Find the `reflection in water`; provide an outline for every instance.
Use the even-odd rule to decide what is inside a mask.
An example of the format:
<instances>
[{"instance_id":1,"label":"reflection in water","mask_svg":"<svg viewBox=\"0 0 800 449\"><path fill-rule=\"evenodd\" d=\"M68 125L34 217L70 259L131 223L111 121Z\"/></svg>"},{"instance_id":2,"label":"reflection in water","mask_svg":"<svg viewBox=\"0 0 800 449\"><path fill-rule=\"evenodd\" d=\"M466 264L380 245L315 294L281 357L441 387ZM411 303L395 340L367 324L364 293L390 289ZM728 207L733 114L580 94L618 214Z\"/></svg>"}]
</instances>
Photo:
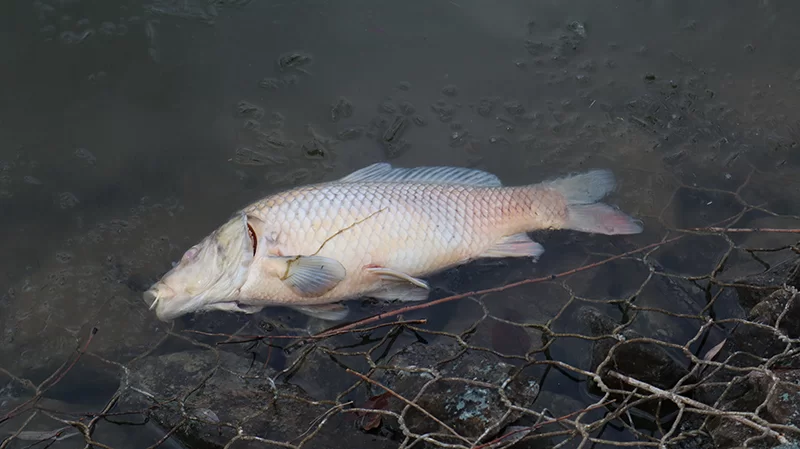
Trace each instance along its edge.
<instances>
[{"instance_id":1,"label":"reflection in water","mask_svg":"<svg viewBox=\"0 0 800 449\"><path fill-rule=\"evenodd\" d=\"M730 8L727 2L645 1L616 6L590 1L485 3L473 0L400 2L101 1L43 1L0 4L0 50L7 69L0 76L0 197L0 240L4 249L0 323L0 416L31 396L30 384L45 381L97 327L88 351L38 406L77 413L102 410L126 372L177 366L194 376L192 361L174 356L222 340L218 337L184 332L270 334L270 339L218 346L249 379L259 366L303 388L314 400L361 400L363 387L336 398L358 380L343 368L368 372L367 354L381 364L412 342L452 342L454 338L431 331L460 335L465 344L493 350L537 383L541 391L533 408L565 415L598 400L583 374L563 368L596 369L592 336L612 333L619 322L630 321L629 331L682 346L696 334L700 322L673 316L709 314L718 319L744 316L733 291L658 273L703 277L714 271L727 282L760 271L787 257L788 250L754 254L729 245L769 249L795 243L784 235L691 236L662 247L642 262L642 253L564 278L451 302L402 315L404 320L429 320L400 332L385 326L371 334L342 336L309 353L306 345L283 353L290 340L276 338L321 330L323 325L280 307L255 316L215 313L187 317L169 325L157 321L140 296L182 253L241 206L280 189L338 177L384 159L398 166L451 165L486 169L512 185L595 168L612 168L621 184L610 201L645 221L645 233L632 237L587 236L566 232L539 233L536 237L548 250L538 264L517 260L473 264L430 278L436 298L564 271L660 240L670 227L703 227L740 213L743 203L760 207L742 215L736 227L798 227L794 219L771 214L798 215L797 154L798 127L797 4L753 1ZM154 443L165 434L149 422L147 435L102 420L94 438L113 447L140 447ZM673 373L686 369L685 354L641 350ZM615 421L593 435L608 440L633 441L631 429ZM397 305L356 301L353 320L392 310ZM700 354L724 339L724 325L690 348ZM63 425L39 414L29 430L53 430ZM653 408L643 407L635 426L653 430ZM19 428L27 415L0 422L3 437ZM142 424L142 414L113 421ZM600 419L604 412L592 409L586 419Z\"/></svg>"}]
</instances>

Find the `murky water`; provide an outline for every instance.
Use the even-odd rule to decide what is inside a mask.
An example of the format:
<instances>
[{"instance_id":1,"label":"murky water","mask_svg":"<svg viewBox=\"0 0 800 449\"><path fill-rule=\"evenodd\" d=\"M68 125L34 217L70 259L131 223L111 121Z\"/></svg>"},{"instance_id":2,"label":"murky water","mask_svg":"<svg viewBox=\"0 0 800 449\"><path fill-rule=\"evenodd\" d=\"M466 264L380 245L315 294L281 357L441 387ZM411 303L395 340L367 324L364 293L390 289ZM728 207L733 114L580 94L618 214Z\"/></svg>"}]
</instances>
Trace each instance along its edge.
<instances>
[{"instance_id":1,"label":"murky water","mask_svg":"<svg viewBox=\"0 0 800 449\"><path fill-rule=\"evenodd\" d=\"M387 160L399 166L432 165L472 166L496 173L506 184L526 183L596 167L613 168L621 183L611 202L645 221L645 233L630 238L551 232L535 236L548 249L539 264L516 260L477 264L432 278L438 297L563 271L662 239L668 227L701 227L739 213L740 206L730 194L756 168L741 198L778 214L800 214L797 140L800 135L800 28L795 24L800 5L793 2L643 0L634 2L425 0L415 1L138 1L39 0L3 2L0 6L0 86L0 240L3 250L0 310L0 367L0 414L10 409L24 390L9 374L41 383L98 327L89 350L104 359L86 357L46 396L57 408L79 412L103 407L118 383L115 362L124 364L161 342L168 328L146 309L140 292L236 208L269 193L303 183L334 179L374 162ZM549 282L493 294L481 300L492 316L522 323L548 323L553 332L587 333L565 289ZM632 296L649 273L641 264L623 260L566 279L574 295L599 300ZM728 247L722 238L690 238L652 255L669 272L703 276L712 271ZM226 333L264 321L304 327L305 318L279 307L252 317L218 313L182 319L177 328ZM409 314L406 319L427 318L429 329L461 333L484 313L476 301L464 300ZM499 328L490 319L477 329L472 343L510 353L540 333ZM589 390L562 371L533 369L546 391L574 401L591 401ZM638 327L684 345L697 327L660 315L644 315ZM103 423L96 437L114 447L144 447L161 436ZM640 305L696 315L706 304L676 301L657 285L640 293ZM587 341L563 338L548 351L551 358L587 369ZM295 380L315 396L335 395L353 380L321 379L300 372ZM741 226L792 226L788 221L751 212ZM793 241L788 237L737 236L765 249ZM759 267L740 253L726 269L731 277ZM397 306L355 303L355 319ZM720 299L717 316L739 315L734 299ZM625 428L608 428L602 438L628 440ZM281 370L287 358L276 350L269 362ZM180 350L181 344L169 338L158 351ZM598 304L607 314L620 314L614 306ZM16 428L0 424L4 437ZM77 445L80 437L57 443Z\"/></svg>"}]
</instances>

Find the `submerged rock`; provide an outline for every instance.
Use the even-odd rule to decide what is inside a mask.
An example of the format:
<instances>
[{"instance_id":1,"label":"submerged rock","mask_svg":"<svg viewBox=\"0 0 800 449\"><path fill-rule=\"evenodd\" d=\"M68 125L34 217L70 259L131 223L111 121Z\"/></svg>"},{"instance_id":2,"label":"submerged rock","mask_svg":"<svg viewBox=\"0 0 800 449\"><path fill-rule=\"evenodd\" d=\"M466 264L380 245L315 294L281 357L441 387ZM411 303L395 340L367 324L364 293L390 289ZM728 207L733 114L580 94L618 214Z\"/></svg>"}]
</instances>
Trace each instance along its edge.
<instances>
[{"instance_id":1,"label":"submerged rock","mask_svg":"<svg viewBox=\"0 0 800 449\"><path fill-rule=\"evenodd\" d=\"M739 322L731 332L729 349L739 352L733 356L729 363L736 366L759 366L766 360L791 350L791 343L788 339L800 338L800 293L797 289L800 281L800 259L790 259L771 268L765 272L737 279L735 283L740 306L747 311L747 319ZM800 363L792 357L779 361L782 367L800 368Z\"/></svg>"},{"instance_id":2,"label":"submerged rock","mask_svg":"<svg viewBox=\"0 0 800 449\"><path fill-rule=\"evenodd\" d=\"M448 426L462 436L473 439L483 435L485 440L497 435L501 430L521 417L521 413L510 408L511 404L518 407L530 408L538 395L540 387L536 380L520 372L512 365L503 362L491 353L468 350L462 353L458 344L427 344L415 343L392 357L387 364L397 368L387 368L377 380L415 403L419 407L409 407L404 410L406 403L396 403L389 409L401 415L408 430L416 434L435 432L449 433L436 420ZM387 425L401 431L398 420L387 420Z\"/></svg>"},{"instance_id":3,"label":"submerged rock","mask_svg":"<svg viewBox=\"0 0 800 449\"><path fill-rule=\"evenodd\" d=\"M796 428L800 423L800 374L800 370L775 372L775 380L764 372L754 371L745 376L736 378L720 402L719 409L725 411L752 412L760 408L759 416L769 422ZM718 416L709 419L707 426L717 448L723 449L741 447L742 442L759 434L756 430L730 419ZM754 442L751 448L772 448L780 443L774 438L764 438ZM786 437L792 436L785 433Z\"/></svg>"},{"instance_id":4,"label":"submerged rock","mask_svg":"<svg viewBox=\"0 0 800 449\"><path fill-rule=\"evenodd\" d=\"M760 358L770 358L787 350L787 344L786 337L793 338L800 336L800 293L791 287L779 289L765 297L750 310L747 318L747 322L739 324L732 333L732 342L737 349ZM749 358L746 362L751 363L755 362L754 358Z\"/></svg>"},{"instance_id":5,"label":"submerged rock","mask_svg":"<svg viewBox=\"0 0 800 449\"><path fill-rule=\"evenodd\" d=\"M371 377L415 404L411 407L378 388L364 407L382 409L400 415L403 423L389 415L343 413L344 401L333 401L338 387L331 388L327 400L311 396L303 389L287 382L275 381L276 371L250 359L225 351L197 350L145 357L128 364L128 382L119 406L123 410L147 410L153 421L188 446L195 448L222 448L238 437L234 447L263 447L264 443L247 440L252 437L278 442L297 442L309 436L308 446L319 448L340 448L345 440L348 447L394 448L404 436L404 429L418 435L433 432L449 433L438 424L437 420L454 430L463 437L474 439L483 436L482 442L503 434L508 427L525 416L511 406L531 409L539 393L539 384L532 378L490 353L479 351L460 352L458 344L424 344L416 343L393 355L385 364L394 368L380 370ZM446 437L437 436L442 441L456 442Z\"/></svg>"},{"instance_id":6,"label":"submerged rock","mask_svg":"<svg viewBox=\"0 0 800 449\"><path fill-rule=\"evenodd\" d=\"M796 354L796 340L800 335L800 293L796 288L800 263L796 260L789 260L762 273L740 279L735 282L740 304L747 312L747 319L737 322L725 347L717 359L736 369L720 369L709 380L713 386L704 386L696 396L698 400L727 412L757 413L764 423L797 428L800 424L800 359ZM714 416L707 421L707 427L716 447L723 449L741 447L742 442L761 433L729 418ZM798 441L780 445L776 437L755 438L749 447L761 448L790 447ZM798 436L783 432L784 437Z\"/></svg>"},{"instance_id":7,"label":"submerged rock","mask_svg":"<svg viewBox=\"0 0 800 449\"><path fill-rule=\"evenodd\" d=\"M153 407L151 417L166 430L175 428L175 434L190 448L223 448L238 435L259 438L278 442L297 441L307 438L309 447L332 449L341 447L342 441L347 441L349 447L394 448L396 443L361 432L354 426L342 425L346 416L336 413L334 404L314 401L300 388L292 384L272 382L276 372L257 363L251 365L251 360L228 352L208 350L196 350L142 358L129 365L129 387L122 401L122 408L135 410ZM234 447L264 447L264 443L242 438Z\"/></svg>"},{"instance_id":8,"label":"submerged rock","mask_svg":"<svg viewBox=\"0 0 800 449\"><path fill-rule=\"evenodd\" d=\"M644 337L637 332L626 328L617 334L615 339L610 337L596 341L593 345L591 353L591 370L596 372L599 368L604 382L613 388L618 388L622 387L616 379L607 376L608 371L612 370L663 389L669 389L689 372L686 367L688 361L680 359L657 343L629 341L635 339ZM592 336L597 337L605 335L611 335L619 324L614 320L593 307L585 306L579 309L578 316L580 320L587 324Z\"/></svg>"},{"instance_id":9,"label":"submerged rock","mask_svg":"<svg viewBox=\"0 0 800 449\"><path fill-rule=\"evenodd\" d=\"M772 293L779 289L785 284L799 288L800 276L800 260L791 259L772 267L763 273L744 277L735 281L736 289L741 306L746 310L751 309Z\"/></svg>"}]
</instances>

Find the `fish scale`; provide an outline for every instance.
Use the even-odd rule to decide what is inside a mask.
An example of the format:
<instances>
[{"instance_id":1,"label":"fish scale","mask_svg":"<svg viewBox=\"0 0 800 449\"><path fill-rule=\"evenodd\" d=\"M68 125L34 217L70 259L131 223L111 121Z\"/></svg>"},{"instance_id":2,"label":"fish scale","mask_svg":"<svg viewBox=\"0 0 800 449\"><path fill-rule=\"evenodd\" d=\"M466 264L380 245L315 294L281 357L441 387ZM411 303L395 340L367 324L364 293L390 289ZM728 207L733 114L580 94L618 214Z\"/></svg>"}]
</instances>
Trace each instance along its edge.
<instances>
[{"instance_id":1,"label":"fish scale","mask_svg":"<svg viewBox=\"0 0 800 449\"><path fill-rule=\"evenodd\" d=\"M597 202L615 187L611 171L597 170L535 184L504 187L496 176L480 170L454 167L395 168L379 162L335 181L291 189L259 200L238 211L230 220L186 252L180 262L145 293L145 299L163 321L191 312L217 310L254 313L269 305L286 305L314 317L341 320L348 312L342 301L367 296L388 300L417 301L428 298L429 286L421 277L480 258L529 257L537 261L545 249L526 234L541 229L563 229L611 235L640 233L641 225L616 208Z\"/></svg>"},{"instance_id":2,"label":"fish scale","mask_svg":"<svg viewBox=\"0 0 800 449\"><path fill-rule=\"evenodd\" d=\"M536 199L537 191L523 188L476 187L426 184L364 183L360 184L332 184L285 194L287 198L273 198L265 202L273 205L257 203L245 209L246 213L260 218L264 223L261 234L278 234L277 248L281 254L312 255L334 258L344 266L350 282L343 282L326 294L309 300L298 299L280 280L269 277L249 280L243 291L243 296L262 301L324 303L333 298L344 297L356 290L369 289L377 282L361 268L370 265L386 266L413 276L458 265L478 256L504 236L521 232L531 220L532 208L541 208L547 216L560 217L554 210L562 201L546 192L538 193L544 201ZM314 226L310 217L321 217L319 228Z\"/></svg>"}]
</instances>

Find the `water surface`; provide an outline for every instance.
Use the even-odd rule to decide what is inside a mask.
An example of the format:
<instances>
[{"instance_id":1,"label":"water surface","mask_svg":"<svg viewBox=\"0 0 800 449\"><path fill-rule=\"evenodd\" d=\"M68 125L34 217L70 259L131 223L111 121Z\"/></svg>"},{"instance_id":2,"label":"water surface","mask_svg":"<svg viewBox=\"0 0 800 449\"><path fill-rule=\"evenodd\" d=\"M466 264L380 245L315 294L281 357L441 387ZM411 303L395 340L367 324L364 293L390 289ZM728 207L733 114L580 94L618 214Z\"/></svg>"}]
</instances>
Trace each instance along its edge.
<instances>
[{"instance_id":1,"label":"water surface","mask_svg":"<svg viewBox=\"0 0 800 449\"><path fill-rule=\"evenodd\" d=\"M494 172L507 184L522 184L597 167L614 169L620 184L610 201L644 221L645 233L630 237L586 236L561 231L534 235L548 250L538 264L517 260L472 265L431 278L438 297L555 273L660 240L669 228L705 226L740 213L742 204L730 193L748 181L739 198L778 214L799 215L797 178L800 83L798 5L790 2L705 1L403 1L129 1L6 1L0 8L0 53L5 70L0 72L0 239L3 246L0 367L0 413L31 393L11 376L37 383L47 378L96 327L90 352L46 397L73 412L102 408L118 386L118 366L154 348L165 353L182 347L170 337L162 344L169 326L157 321L141 299L141 292L190 247L239 207L272 192L310 182L335 179L377 161L389 161L399 166L434 165L470 166ZM540 344L541 332L532 327L502 327L482 313L523 324L547 324L553 332L587 334L587 325L577 319L579 306L589 304L618 319L619 308L605 301L638 295L639 305L695 315L705 306L703 292L685 292L693 302L677 301L657 284L638 292L650 269L636 260L621 260L556 282L532 285L410 313L407 319L428 318L427 329L459 333L479 321L471 343L512 354L529 341ZM692 237L662 248L651 256L665 271L690 276L708 275L729 247L722 237ZM181 319L175 328L227 333L266 322L303 328L306 318L277 307L254 317L218 313ZM597 399L569 372L532 367L546 392L585 405ZM645 313L635 328L683 345L696 333L697 323ZM342 372L322 381L309 371L291 378L319 398L330 399L353 382ZM587 340L558 338L548 357L587 370ZM130 427L102 425L102 440L114 447L143 447L160 439L159 428L133 442ZM779 235L737 236L735 242L770 249L793 241ZM733 277L762 269L758 263L738 252L724 274ZM792 221L752 212L739 223L744 226L793 226ZM733 296L725 294L714 311L718 317L742 316ZM398 306L355 302L353 319ZM601 437L625 442L632 437L622 428L608 427ZM382 137L398 119L406 124L390 145ZM277 355L269 361L281 370L287 356ZM773 261L787 256L779 252L762 256Z\"/></svg>"}]
</instances>

